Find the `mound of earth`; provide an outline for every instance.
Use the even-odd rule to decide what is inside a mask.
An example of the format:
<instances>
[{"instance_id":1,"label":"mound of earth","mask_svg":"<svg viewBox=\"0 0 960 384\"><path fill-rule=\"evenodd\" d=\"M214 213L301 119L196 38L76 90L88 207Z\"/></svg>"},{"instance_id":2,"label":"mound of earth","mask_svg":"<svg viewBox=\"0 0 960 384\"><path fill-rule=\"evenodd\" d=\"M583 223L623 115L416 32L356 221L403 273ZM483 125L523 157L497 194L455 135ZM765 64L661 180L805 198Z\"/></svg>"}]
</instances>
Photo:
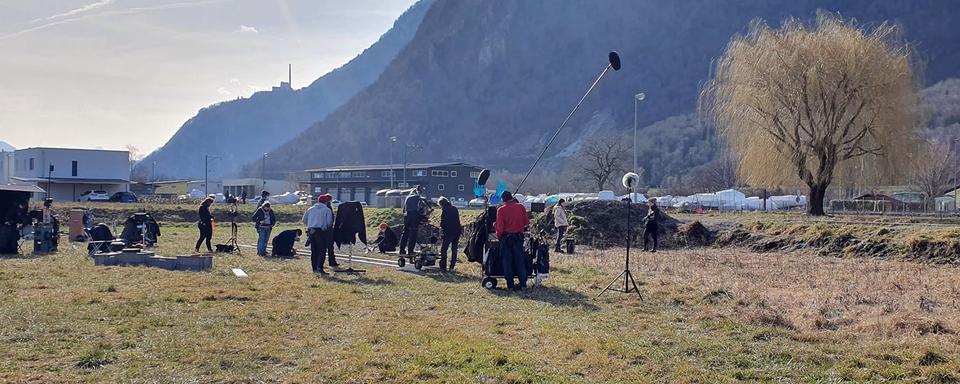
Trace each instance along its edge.
<instances>
[{"instance_id":1,"label":"mound of earth","mask_svg":"<svg viewBox=\"0 0 960 384\"><path fill-rule=\"evenodd\" d=\"M570 203L566 206L569 224L567 236L575 239L577 243L602 248L624 245L624 235L628 232L626 203L618 201L585 200ZM645 204L631 204L629 231L635 245L642 243L643 219L649 210ZM663 213L659 224L660 244L668 247L675 245L674 235L680 225L679 221ZM531 224L535 230L543 230L549 233L555 233L553 218L550 210L542 214L535 216Z\"/></svg>"}]
</instances>

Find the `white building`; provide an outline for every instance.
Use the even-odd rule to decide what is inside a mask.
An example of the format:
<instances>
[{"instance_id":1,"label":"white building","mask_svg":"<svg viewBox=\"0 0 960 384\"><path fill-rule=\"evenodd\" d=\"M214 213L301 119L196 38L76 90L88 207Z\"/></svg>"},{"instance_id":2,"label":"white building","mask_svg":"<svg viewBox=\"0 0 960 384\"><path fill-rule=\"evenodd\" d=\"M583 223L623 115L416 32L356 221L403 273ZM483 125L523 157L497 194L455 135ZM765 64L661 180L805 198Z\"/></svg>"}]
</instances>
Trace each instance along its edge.
<instances>
[{"instance_id":1,"label":"white building","mask_svg":"<svg viewBox=\"0 0 960 384\"><path fill-rule=\"evenodd\" d=\"M11 179L14 175L14 166L15 160L13 151L6 151L0 150L0 185L10 184Z\"/></svg>"},{"instance_id":2,"label":"white building","mask_svg":"<svg viewBox=\"0 0 960 384\"><path fill-rule=\"evenodd\" d=\"M259 178L238 178L234 179L224 179L222 185L222 191L217 192L229 192L231 195L240 196L246 191L248 199L260 195L261 190L266 190L273 195L278 195L287 192L292 192L296 191L298 187L297 183L284 180L276 180L268 179L264 180Z\"/></svg>"},{"instance_id":3,"label":"white building","mask_svg":"<svg viewBox=\"0 0 960 384\"><path fill-rule=\"evenodd\" d=\"M14 176L11 181L37 185L47 190L51 197L58 201L77 201L83 192L89 190L102 190L110 194L128 190L130 171L130 161L128 151L36 147L16 150L14 154Z\"/></svg>"}]
</instances>

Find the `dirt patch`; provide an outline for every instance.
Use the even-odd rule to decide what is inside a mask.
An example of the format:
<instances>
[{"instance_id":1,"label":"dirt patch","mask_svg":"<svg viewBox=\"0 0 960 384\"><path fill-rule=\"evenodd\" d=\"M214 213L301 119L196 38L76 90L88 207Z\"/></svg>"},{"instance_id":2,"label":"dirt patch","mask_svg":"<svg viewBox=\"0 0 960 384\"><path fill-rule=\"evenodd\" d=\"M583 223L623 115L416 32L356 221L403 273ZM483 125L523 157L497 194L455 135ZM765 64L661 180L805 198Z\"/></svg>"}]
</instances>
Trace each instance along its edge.
<instances>
[{"instance_id":1,"label":"dirt patch","mask_svg":"<svg viewBox=\"0 0 960 384\"><path fill-rule=\"evenodd\" d=\"M714 233L705 226L699 221L694 221L692 222L683 224L678 227L674 237L678 246L707 246L712 244L714 240Z\"/></svg>"},{"instance_id":2,"label":"dirt patch","mask_svg":"<svg viewBox=\"0 0 960 384\"><path fill-rule=\"evenodd\" d=\"M630 204L630 226L627 225L627 210L626 203L618 201L587 200L574 202L567 206L569 226L567 236L572 236L578 244L584 244L599 248L606 248L625 244L623 235L629 232L634 244L642 241L642 233L644 228L643 219L647 215L648 207L644 204ZM681 223L663 212L658 228L660 244L666 247L676 246L674 236ZM552 215L549 210L543 214L536 215L532 221L532 226L537 230L543 230L549 233L555 233Z\"/></svg>"}]
</instances>

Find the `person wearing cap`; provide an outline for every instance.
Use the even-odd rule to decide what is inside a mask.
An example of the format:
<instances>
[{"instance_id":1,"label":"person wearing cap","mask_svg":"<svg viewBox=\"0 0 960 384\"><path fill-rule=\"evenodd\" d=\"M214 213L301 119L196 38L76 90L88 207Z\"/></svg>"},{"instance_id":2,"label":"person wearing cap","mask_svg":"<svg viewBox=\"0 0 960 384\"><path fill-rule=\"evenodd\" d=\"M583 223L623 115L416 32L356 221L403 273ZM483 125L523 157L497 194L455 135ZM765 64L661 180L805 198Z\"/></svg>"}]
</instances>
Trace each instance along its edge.
<instances>
[{"instance_id":1,"label":"person wearing cap","mask_svg":"<svg viewBox=\"0 0 960 384\"><path fill-rule=\"evenodd\" d=\"M261 193L261 198L259 202L258 203L258 208L270 201L269 200L270 192L266 190L262 190Z\"/></svg>"},{"instance_id":2,"label":"person wearing cap","mask_svg":"<svg viewBox=\"0 0 960 384\"><path fill-rule=\"evenodd\" d=\"M252 218L255 224L258 234L257 252L259 256L267 256L266 248L269 237L276 222L276 218L275 214L272 210L270 202L268 201L262 204L255 212Z\"/></svg>"},{"instance_id":3,"label":"person wearing cap","mask_svg":"<svg viewBox=\"0 0 960 384\"><path fill-rule=\"evenodd\" d=\"M518 291L526 288L527 272L523 252L523 233L529 224L529 220L525 207L517 202L509 191L504 191L501 196L503 203L497 210L495 226L495 231L500 244L499 253L503 267L504 276L508 289ZM513 279L514 275L519 279L519 285L515 287Z\"/></svg>"},{"instance_id":4,"label":"person wearing cap","mask_svg":"<svg viewBox=\"0 0 960 384\"><path fill-rule=\"evenodd\" d=\"M325 205L330 199L325 195L317 197L317 202L306 211L302 220L307 229L307 233L310 241L311 259L312 270L316 273L323 275L328 274L323 270L324 255L327 249L328 239L327 233L332 231L334 221L332 211Z\"/></svg>"}]
</instances>

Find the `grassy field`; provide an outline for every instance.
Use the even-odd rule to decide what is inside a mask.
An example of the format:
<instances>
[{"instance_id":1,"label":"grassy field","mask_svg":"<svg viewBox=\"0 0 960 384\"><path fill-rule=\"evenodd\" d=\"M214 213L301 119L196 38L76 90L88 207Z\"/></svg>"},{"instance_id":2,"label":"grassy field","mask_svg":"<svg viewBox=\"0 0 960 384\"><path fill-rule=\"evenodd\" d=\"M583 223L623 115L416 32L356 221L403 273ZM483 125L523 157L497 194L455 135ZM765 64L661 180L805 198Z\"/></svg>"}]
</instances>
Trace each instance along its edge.
<instances>
[{"instance_id":1,"label":"grassy field","mask_svg":"<svg viewBox=\"0 0 960 384\"><path fill-rule=\"evenodd\" d=\"M286 260L261 259L245 248L243 255L219 255L211 273L177 272L139 267L95 267L80 245L63 244L57 255L0 259L0 381L13 382L538 382L715 382L752 381L823 382L853 381L957 382L960 378L960 269L891 261L824 258L801 253L757 254L739 250L699 249L633 255L643 298L613 292L595 300L596 293L622 269L622 249L586 250L577 256L553 255L553 272L544 285L518 294L481 289L478 265L464 262L454 274L428 270L418 274L371 266L367 275L318 277L309 273L309 258ZM197 231L192 223L166 223L157 253L168 256L191 252ZM254 243L254 230L244 223L241 242ZM241 280L229 272L242 267L251 277ZM227 235L220 230L214 240L225 242Z\"/></svg>"}]
</instances>

